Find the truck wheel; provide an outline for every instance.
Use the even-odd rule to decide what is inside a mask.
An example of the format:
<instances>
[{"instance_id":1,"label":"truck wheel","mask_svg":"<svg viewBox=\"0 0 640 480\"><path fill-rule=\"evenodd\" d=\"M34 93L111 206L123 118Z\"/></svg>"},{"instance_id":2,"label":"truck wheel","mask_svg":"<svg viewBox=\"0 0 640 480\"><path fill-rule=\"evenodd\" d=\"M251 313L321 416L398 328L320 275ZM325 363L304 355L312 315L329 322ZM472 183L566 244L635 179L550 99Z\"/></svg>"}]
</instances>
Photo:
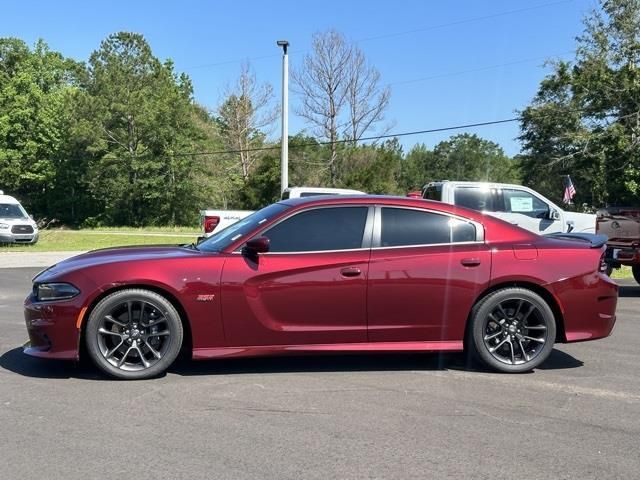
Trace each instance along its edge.
<instances>
[{"instance_id":1,"label":"truck wheel","mask_svg":"<svg viewBox=\"0 0 640 480\"><path fill-rule=\"evenodd\" d=\"M634 265L633 264L632 269L633 276L636 281L636 282L640 284L640 265Z\"/></svg>"}]
</instances>

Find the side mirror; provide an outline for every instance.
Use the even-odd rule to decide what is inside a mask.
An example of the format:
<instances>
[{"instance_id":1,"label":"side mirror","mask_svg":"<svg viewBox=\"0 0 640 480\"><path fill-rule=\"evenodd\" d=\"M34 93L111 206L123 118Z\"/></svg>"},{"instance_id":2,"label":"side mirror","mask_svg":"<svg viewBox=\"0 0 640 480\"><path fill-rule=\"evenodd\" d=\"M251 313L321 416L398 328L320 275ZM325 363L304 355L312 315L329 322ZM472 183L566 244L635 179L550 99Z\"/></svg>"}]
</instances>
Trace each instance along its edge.
<instances>
[{"instance_id":1,"label":"side mirror","mask_svg":"<svg viewBox=\"0 0 640 480\"><path fill-rule=\"evenodd\" d=\"M549 219L552 220L556 221L560 220L560 214L557 210L553 209L551 209L549 213Z\"/></svg>"},{"instance_id":2,"label":"side mirror","mask_svg":"<svg viewBox=\"0 0 640 480\"><path fill-rule=\"evenodd\" d=\"M242 253L249 256L254 256L260 253L265 253L269 251L270 241L268 237L260 236L261 237L254 238L248 241L242 249Z\"/></svg>"}]
</instances>

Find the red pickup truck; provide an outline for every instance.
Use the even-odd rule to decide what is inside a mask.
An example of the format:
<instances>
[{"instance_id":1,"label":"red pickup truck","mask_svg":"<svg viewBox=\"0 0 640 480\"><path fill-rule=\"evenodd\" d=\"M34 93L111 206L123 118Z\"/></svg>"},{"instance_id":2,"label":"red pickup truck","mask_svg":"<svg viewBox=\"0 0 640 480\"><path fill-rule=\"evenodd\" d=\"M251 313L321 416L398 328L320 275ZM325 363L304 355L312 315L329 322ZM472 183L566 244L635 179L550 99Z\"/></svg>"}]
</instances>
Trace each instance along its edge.
<instances>
[{"instance_id":1,"label":"red pickup truck","mask_svg":"<svg viewBox=\"0 0 640 480\"><path fill-rule=\"evenodd\" d=\"M640 207L609 207L600 209L596 213L596 232L608 236L606 256L608 267L608 273L622 265L631 266L635 280L640 284Z\"/></svg>"}]
</instances>

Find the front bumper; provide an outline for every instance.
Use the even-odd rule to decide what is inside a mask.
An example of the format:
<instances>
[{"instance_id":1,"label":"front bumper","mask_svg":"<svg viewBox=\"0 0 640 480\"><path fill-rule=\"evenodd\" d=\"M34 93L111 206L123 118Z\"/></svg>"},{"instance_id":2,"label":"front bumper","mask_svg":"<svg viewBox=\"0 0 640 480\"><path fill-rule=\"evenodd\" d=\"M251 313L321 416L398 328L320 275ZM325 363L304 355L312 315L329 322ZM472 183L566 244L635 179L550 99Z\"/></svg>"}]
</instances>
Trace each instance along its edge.
<instances>
[{"instance_id":1,"label":"front bumper","mask_svg":"<svg viewBox=\"0 0 640 480\"><path fill-rule=\"evenodd\" d=\"M25 353L32 356L44 358L79 360L80 319L81 307L73 301L49 302L34 302L31 295L24 302L24 317L30 341L23 348Z\"/></svg>"},{"instance_id":2,"label":"front bumper","mask_svg":"<svg viewBox=\"0 0 640 480\"><path fill-rule=\"evenodd\" d=\"M31 234L14 234L9 231L0 232L0 243L11 243L30 244L34 244L38 242L39 236L38 232Z\"/></svg>"}]
</instances>

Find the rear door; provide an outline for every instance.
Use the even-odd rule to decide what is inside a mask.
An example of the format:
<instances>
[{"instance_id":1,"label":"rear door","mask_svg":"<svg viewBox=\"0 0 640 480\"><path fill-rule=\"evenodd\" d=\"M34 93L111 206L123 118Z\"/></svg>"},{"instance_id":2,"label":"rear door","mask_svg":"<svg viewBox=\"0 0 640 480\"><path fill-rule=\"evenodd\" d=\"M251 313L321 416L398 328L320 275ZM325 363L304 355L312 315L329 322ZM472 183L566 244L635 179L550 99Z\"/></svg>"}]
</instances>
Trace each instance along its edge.
<instances>
[{"instance_id":1,"label":"rear door","mask_svg":"<svg viewBox=\"0 0 640 480\"><path fill-rule=\"evenodd\" d=\"M463 337L466 320L477 295L489 285L491 266L491 254L484 242L483 226L469 220L423 209L384 206L377 208L373 245L369 267L368 292L368 338L372 342L423 341L459 341Z\"/></svg>"}]
</instances>

